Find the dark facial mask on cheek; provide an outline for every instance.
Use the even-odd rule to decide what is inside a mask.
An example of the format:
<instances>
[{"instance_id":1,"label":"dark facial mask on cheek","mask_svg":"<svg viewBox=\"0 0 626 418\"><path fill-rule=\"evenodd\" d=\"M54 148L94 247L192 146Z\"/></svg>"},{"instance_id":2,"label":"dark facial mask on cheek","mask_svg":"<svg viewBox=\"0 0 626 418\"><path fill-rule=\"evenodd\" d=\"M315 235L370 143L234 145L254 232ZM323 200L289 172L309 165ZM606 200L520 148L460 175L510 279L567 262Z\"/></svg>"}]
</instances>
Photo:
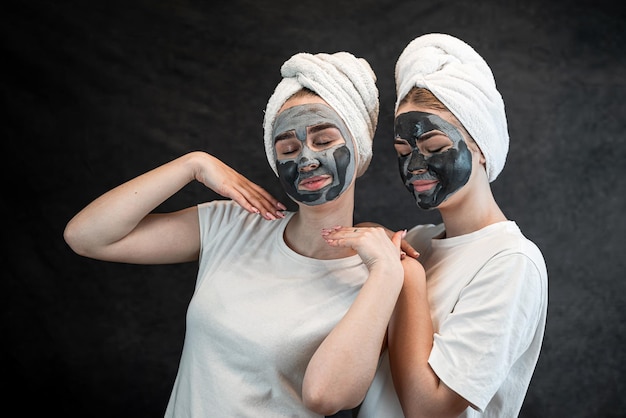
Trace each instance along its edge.
<instances>
[{"instance_id":1,"label":"dark facial mask on cheek","mask_svg":"<svg viewBox=\"0 0 626 418\"><path fill-rule=\"evenodd\" d=\"M279 134L294 130L297 138L302 142L302 149L298 156L292 159L276 160L279 179L287 194L294 200L310 205L316 205L325 203L338 197L350 184L355 173L355 165L354 146L350 134L340 116L332 109L325 105L316 103L295 106L286 110L279 114L274 125L273 135L275 139ZM306 141L307 127L318 125L323 123L330 123L337 127L346 143L321 151L314 151L309 148ZM303 190L298 187L302 181L320 175L332 175L332 183L318 190ZM313 171L301 171L301 167L307 166L313 159L318 166Z\"/></svg>"},{"instance_id":2,"label":"dark facial mask on cheek","mask_svg":"<svg viewBox=\"0 0 626 418\"><path fill-rule=\"evenodd\" d=\"M412 152L405 156L398 157L399 168L401 177L405 185L414 197L418 206L423 209L431 209L435 208L466 184L470 176L472 168L472 157L466 143L458 129L453 125L436 115L423 112L407 112L397 116L394 125L395 137L406 140L411 146ZM442 131L453 143L453 147L443 152L438 152L427 156L420 152L417 146L417 141L420 136L434 130ZM435 185L426 190L417 191L415 181L435 181Z\"/></svg>"}]
</instances>

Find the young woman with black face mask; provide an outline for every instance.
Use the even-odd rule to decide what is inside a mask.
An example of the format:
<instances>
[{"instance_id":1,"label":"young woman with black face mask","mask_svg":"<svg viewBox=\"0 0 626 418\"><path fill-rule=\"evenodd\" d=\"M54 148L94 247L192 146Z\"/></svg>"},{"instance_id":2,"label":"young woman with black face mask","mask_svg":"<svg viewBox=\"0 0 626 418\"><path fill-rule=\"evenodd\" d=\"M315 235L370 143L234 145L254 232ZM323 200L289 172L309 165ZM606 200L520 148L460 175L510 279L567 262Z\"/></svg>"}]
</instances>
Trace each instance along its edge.
<instances>
[{"instance_id":1,"label":"young woman with black face mask","mask_svg":"<svg viewBox=\"0 0 626 418\"><path fill-rule=\"evenodd\" d=\"M407 45L396 65L397 99L394 130L394 141L402 181L421 210L438 210L444 222L438 225L418 225L407 231L406 240L420 254L418 259L404 257L404 283L389 325L387 350L382 357L375 379L359 411L359 418L434 417L514 417L518 415L538 359L543 338L547 311L547 271L541 252L501 210L495 199L490 186L504 166L509 142L504 105L489 67L475 50L459 39L443 34L429 34L417 38ZM334 228L325 234L330 245L349 245L359 239L349 228Z\"/></svg>"}]
</instances>

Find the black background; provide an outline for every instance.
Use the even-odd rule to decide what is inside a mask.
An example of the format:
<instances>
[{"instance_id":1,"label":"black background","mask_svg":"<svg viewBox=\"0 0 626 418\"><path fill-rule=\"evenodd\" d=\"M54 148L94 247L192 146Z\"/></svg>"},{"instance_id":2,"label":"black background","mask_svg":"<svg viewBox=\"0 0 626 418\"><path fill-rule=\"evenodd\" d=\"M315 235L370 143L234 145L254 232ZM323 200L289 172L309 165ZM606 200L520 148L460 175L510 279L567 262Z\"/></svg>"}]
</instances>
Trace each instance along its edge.
<instances>
[{"instance_id":1,"label":"black background","mask_svg":"<svg viewBox=\"0 0 626 418\"><path fill-rule=\"evenodd\" d=\"M506 167L491 187L503 210L543 251L549 271L549 312L543 350L522 411L522 417L616 417L625 415L624 296L624 243L626 48L625 17L618 2L530 1L246 1L206 2L180 1L77 1L4 3L2 15L2 140L4 167L3 213L2 348L6 404L18 407L18 417L53 413L81 417L155 417L163 414L175 376L183 340L185 310L194 286L196 265L140 266L107 263L82 258L71 252L62 239L63 228L72 215L108 189L191 150L208 150L288 203L265 158L262 142L263 109L279 79L280 64L297 52L336 52L344 49L367 59L377 74L382 106L371 167L358 181L355 221L377 221L395 229L440 220L435 212L421 212L401 185L391 140L394 99L393 66L407 42L424 33L443 32L462 38L489 62L506 105L511 141ZM175 210L217 197L197 184L191 184L158 209Z\"/></svg>"}]
</instances>

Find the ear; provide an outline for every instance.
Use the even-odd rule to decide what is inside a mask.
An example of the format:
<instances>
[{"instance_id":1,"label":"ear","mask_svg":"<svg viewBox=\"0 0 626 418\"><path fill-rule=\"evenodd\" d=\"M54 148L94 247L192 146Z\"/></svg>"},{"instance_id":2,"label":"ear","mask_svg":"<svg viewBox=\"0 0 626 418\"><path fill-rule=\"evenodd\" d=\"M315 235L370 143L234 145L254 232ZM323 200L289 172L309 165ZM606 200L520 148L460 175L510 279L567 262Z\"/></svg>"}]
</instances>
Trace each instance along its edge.
<instances>
[{"instance_id":1,"label":"ear","mask_svg":"<svg viewBox=\"0 0 626 418\"><path fill-rule=\"evenodd\" d=\"M470 142L469 144L468 142L468 147L472 153L473 154L477 154L479 158L479 163L484 166L486 166L486 159L483 153L478 145L474 142Z\"/></svg>"},{"instance_id":2,"label":"ear","mask_svg":"<svg viewBox=\"0 0 626 418\"><path fill-rule=\"evenodd\" d=\"M480 149L481 148L478 148L479 156L480 156L479 160L481 164L481 165L486 166L486 159L484 155Z\"/></svg>"}]
</instances>

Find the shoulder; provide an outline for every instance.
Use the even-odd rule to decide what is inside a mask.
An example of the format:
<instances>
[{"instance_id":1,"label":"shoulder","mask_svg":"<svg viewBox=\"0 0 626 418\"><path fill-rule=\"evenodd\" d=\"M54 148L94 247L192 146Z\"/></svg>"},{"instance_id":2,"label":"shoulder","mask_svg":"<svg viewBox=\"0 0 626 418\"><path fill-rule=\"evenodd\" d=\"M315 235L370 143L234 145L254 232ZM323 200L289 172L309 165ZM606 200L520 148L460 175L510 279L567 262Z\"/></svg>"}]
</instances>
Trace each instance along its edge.
<instances>
[{"instance_id":1,"label":"shoulder","mask_svg":"<svg viewBox=\"0 0 626 418\"><path fill-rule=\"evenodd\" d=\"M212 224L220 225L246 223L252 222L261 218L259 215L249 212L232 200L216 200L199 204L198 205L198 214L201 225Z\"/></svg>"},{"instance_id":2,"label":"shoulder","mask_svg":"<svg viewBox=\"0 0 626 418\"><path fill-rule=\"evenodd\" d=\"M217 200L209 202L198 204L198 215L201 237L203 241L208 237L222 237L226 236L237 237L241 237L245 235L253 234L257 235L269 232L277 228L284 228L283 224L287 222L293 214L293 212L285 212L285 218L270 221L255 213L250 213L235 202L231 200Z\"/></svg>"},{"instance_id":3,"label":"shoulder","mask_svg":"<svg viewBox=\"0 0 626 418\"><path fill-rule=\"evenodd\" d=\"M427 246L431 239L441 236L445 230L444 224L440 224L436 225L432 224L421 224L414 227L408 230L405 238L410 244L416 248L418 247L422 248L425 246Z\"/></svg>"},{"instance_id":4,"label":"shoulder","mask_svg":"<svg viewBox=\"0 0 626 418\"><path fill-rule=\"evenodd\" d=\"M547 289L548 279L546 263L540 250L536 244L524 236L515 222L510 221L502 225L502 230L497 236L497 242L493 248L497 248L489 260L482 268L479 276L488 281L492 281L498 290L504 294L509 294L509 300L517 300L522 301L522 305L532 311L547 304Z\"/></svg>"},{"instance_id":5,"label":"shoulder","mask_svg":"<svg viewBox=\"0 0 626 418\"><path fill-rule=\"evenodd\" d=\"M238 215L246 211L240 206L232 200L215 200L213 201L201 203L197 205L200 216L229 216Z\"/></svg>"},{"instance_id":6,"label":"shoulder","mask_svg":"<svg viewBox=\"0 0 626 418\"><path fill-rule=\"evenodd\" d=\"M508 221L502 224L502 233L498 234L498 238L502 247L500 252L496 254L496 258L508 255L517 255L526 260L534 265L541 276L546 276L546 267L545 260L541 251L537 245L523 234L517 224L512 221Z\"/></svg>"}]
</instances>

